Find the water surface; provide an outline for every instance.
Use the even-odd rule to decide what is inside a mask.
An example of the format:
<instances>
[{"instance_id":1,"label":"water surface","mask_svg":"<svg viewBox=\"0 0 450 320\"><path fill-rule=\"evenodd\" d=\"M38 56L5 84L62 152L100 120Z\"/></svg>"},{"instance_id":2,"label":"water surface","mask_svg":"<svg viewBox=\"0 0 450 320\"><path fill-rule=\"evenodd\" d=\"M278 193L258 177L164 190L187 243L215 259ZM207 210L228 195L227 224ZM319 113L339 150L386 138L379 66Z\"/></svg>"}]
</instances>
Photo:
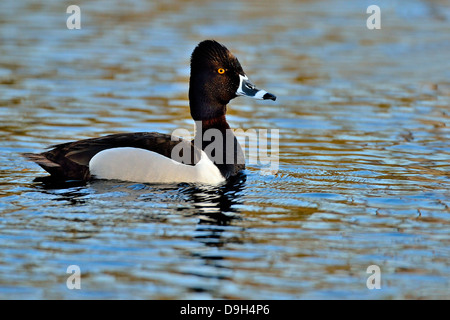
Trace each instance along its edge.
<instances>
[{"instance_id":1,"label":"water surface","mask_svg":"<svg viewBox=\"0 0 450 320\"><path fill-rule=\"evenodd\" d=\"M188 1L149 2L145 1L78 1L82 14L82 30L66 29L66 4L56 1L30 1L2 1L0 12L0 299L297 299L314 298L337 299L449 299L450 262L450 61L450 7L446 1L376 1L382 11L382 30L368 30L366 25L368 1ZM221 187L182 185L158 185L98 180L87 184L48 184L32 181L47 174L36 165L21 158L20 152L38 152L53 144L119 132L152 131L170 133L177 128L193 129L187 98L190 53L198 42L213 37L235 52L253 83L279 96L275 103L238 98L229 105L228 120L233 129L280 129L279 172L262 176L261 165L250 165L237 181ZM82 290L69 290L66 285L68 265L77 265L81 268ZM382 274L380 290L368 290L366 268L378 264Z\"/></svg>"}]
</instances>

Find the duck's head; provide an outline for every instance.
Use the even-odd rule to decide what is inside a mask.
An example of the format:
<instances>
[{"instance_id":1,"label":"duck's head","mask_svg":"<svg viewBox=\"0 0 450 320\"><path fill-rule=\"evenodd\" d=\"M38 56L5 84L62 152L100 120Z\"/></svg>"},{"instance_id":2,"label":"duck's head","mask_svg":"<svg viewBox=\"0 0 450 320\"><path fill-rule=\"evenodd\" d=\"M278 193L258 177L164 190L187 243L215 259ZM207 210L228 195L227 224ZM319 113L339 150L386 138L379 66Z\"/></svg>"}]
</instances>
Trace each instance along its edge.
<instances>
[{"instance_id":1,"label":"duck's head","mask_svg":"<svg viewBox=\"0 0 450 320\"><path fill-rule=\"evenodd\" d=\"M206 40L198 44L194 50L191 57L191 70L189 94L191 113L194 120L206 120L216 118L225 115L226 111L226 106L230 100L240 95L258 99L269 100L276 100L276 96L265 91L255 87L249 80L237 58L223 45L213 40Z\"/></svg>"}]
</instances>

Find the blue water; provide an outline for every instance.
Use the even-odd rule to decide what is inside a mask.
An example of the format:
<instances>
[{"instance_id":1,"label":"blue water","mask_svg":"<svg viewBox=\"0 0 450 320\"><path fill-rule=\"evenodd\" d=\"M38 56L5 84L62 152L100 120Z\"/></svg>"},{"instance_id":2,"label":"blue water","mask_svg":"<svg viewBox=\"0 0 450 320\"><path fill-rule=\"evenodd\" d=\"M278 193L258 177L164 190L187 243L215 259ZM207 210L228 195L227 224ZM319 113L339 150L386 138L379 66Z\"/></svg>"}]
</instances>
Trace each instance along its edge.
<instances>
[{"instance_id":1,"label":"blue water","mask_svg":"<svg viewBox=\"0 0 450 320\"><path fill-rule=\"evenodd\" d=\"M377 1L382 13L381 30L368 30L366 25L368 1L346 3L330 0L309 2L287 1L166 1L162 3L135 0L125 3L108 1L78 2L82 15L81 30L66 29L66 4L56 1L2 1L0 10L0 299L340 299L449 299L450 249L450 63L447 56L450 48L450 8L446 1ZM48 145L119 132L152 131L170 133L179 127L194 131L187 100L190 53L199 41L214 37L236 54L253 83L278 96L276 103L238 98L230 104L227 118L232 128L280 130L279 171L263 176L261 164L251 164L237 181L221 187L182 185L156 185L115 181L96 181L88 183L47 184L33 179L47 175L40 167L21 158L19 152L42 152ZM70 290L66 285L68 265L80 266L81 289ZM368 266L377 264L381 271L381 289L367 289Z\"/></svg>"}]
</instances>

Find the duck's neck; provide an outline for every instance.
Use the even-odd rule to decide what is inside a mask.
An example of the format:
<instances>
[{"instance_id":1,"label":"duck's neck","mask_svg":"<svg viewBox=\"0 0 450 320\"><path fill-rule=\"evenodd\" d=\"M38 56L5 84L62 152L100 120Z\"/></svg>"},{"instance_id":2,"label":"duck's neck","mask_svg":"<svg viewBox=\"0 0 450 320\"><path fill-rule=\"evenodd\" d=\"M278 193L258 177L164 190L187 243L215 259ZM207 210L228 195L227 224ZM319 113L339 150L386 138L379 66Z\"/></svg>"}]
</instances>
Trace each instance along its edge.
<instances>
[{"instance_id":1,"label":"duck's neck","mask_svg":"<svg viewBox=\"0 0 450 320\"><path fill-rule=\"evenodd\" d=\"M226 115L221 115L216 117L208 119L204 119L200 121L196 121L196 124L201 124L202 131L204 132L209 129L217 129L221 131L228 129L230 129L230 127L226 119Z\"/></svg>"},{"instance_id":2,"label":"duck's neck","mask_svg":"<svg viewBox=\"0 0 450 320\"><path fill-rule=\"evenodd\" d=\"M225 178L236 175L237 173L245 168L245 159L241 148L229 125L226 120L225 115L218 116L218 117L196 121L196 134L193 142L196 146L200 147L217 166Z\"/></svg>"},{"instance_id":3,"label":"duck's neck","mask_svg":"<svg viewBox=\"0 0 450 320\"><path fill-rule=\"evenodd\" d=\"M201 145L203 150L212 142L210 137L217 135L220 131L224 144L226 139L227 134L233 134L230 130L226 130L231 128L226 120L225 114L218 117L200 120L195 121L196 125L196 129L195 140L198 143L197 146Z\"/></svg>"}]
</instances>

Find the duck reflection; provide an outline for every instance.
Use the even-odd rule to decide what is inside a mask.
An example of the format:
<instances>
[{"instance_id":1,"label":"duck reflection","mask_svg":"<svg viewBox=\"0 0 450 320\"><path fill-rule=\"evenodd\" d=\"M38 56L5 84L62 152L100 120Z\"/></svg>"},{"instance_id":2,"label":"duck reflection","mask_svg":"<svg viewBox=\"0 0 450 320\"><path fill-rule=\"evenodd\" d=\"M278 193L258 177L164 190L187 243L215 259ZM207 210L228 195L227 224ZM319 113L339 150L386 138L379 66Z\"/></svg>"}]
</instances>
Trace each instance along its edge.
<instances>
[{"instance_id":1,"label":"duck reflection","mask_svg":"<svg viewBox=\"0 0 450 320\"><path fill-rule=\"evenodd\" d=\"M192 187L185 189L184 192L189 195L190 199L195 209L195 213L193 213L199 217L199 224L228 225L232 219L238 218L236 205L242 203L241 192L244 188L246 180L245 174L241 174L229 181L224 185L216 187L204 185Z\"/></svg>"},{"instance_id":2,"label":"duck reflection","mask_svg":"<svg viewBox=\"0 0 450 320\"><path fill-rule=\"evenodd\" d=\"M242 194L246 181L246 174L240 173L224 185L216 186L207 185L175 184L156 185L148 184L137 184L115 181L96 181L89 183L81 181L59 181L46 177L35 179L35 184L42 192L56 196L54 200L63 201L71 205L87 204L91 199L100 198L104 199L110 197L113 205L115 200L119 199L123 207L124 201L129 200L131 207L137 200L150 203L167 202L171 200L173 205L170 206L173 210L186 216L198 216L198 225L213 225L224 226L229 224L234 219L239 218L237 205L242 203ZM143 210L157 211L151 205L142 207Z\"/></svg>"},{"instance_id":3,"label":"duck reflection","mask_svg":"<svg viewBox=\"0 0 450 320\"><path fill-rule=\"evenodd\" d=\"M89 238L104 231L103 224L111 225L127 232L134 232L135 225L146 224L155 224L155 228L161 230L166 229L171 230L171 234L150 233L143 241L148 241L149 245L155 240L165 240L169 237L186 241L186 236L190 237L190 241L202 244L202 250L193 245L194 250L186 249L169 248L175 249L176 255L189 255L195 260L201 260L203 265L207 267L208 272L193 270L186 273L192 276L216 279L225 279L227 275L227 267L222 264L227 258L221 249L232 243L243 243L243 234L233 226L233 221L240 219L240 212L246 185L246 175L240 174L222 186L193 185L156 185L129 183L116 181L97 181L85 184L81 184L75 181L58 182L45 180L36 185L42 192L53 195L52 199L63 202L58 205L73 207L74 211L82 211L91 216L82 221L85 217L78 218L76 223L81 224L79 230L84 230L84 224L89 224L89 233L83 232L84 237ZM184 224L192 224L192 217L198 218L193 231L190 226L187 232ZM202 292L211 290L208 286L191 289L196 292ZM60 219L67 219L67 215L63 215ZM58 215L54 215L54 219L59 219ZM64 223L73 224L72 220ZM170 239L167 245L172 246ZM129 236L134 239L134 235Z\"/></svg>"},{"instance_id":4,"label":"duck reflection","mask_svg":"<svg viewBox=\"0 0 450 320\"><path fill-rule=\"evenodd\" d=\"M223 233L227 230L227 226L231 224L233 220L241 218L239 214L239 204L243 204L242 194L246 183L246 175L240 174L233 179L229 181L224 185L219 187L207 186L198 186L193 188L185 189L189 194L195 209L195 214L199 219L192 239L201 243L208 247L222 247L231 242L241 241L235 237L229 238L224 238ZM198 253L193 256L204 260L205 264L223 269L216 261L224 258L219 252L215 252L212 256L210 252L204 255Z\"/></svg>"}]
</instances>

